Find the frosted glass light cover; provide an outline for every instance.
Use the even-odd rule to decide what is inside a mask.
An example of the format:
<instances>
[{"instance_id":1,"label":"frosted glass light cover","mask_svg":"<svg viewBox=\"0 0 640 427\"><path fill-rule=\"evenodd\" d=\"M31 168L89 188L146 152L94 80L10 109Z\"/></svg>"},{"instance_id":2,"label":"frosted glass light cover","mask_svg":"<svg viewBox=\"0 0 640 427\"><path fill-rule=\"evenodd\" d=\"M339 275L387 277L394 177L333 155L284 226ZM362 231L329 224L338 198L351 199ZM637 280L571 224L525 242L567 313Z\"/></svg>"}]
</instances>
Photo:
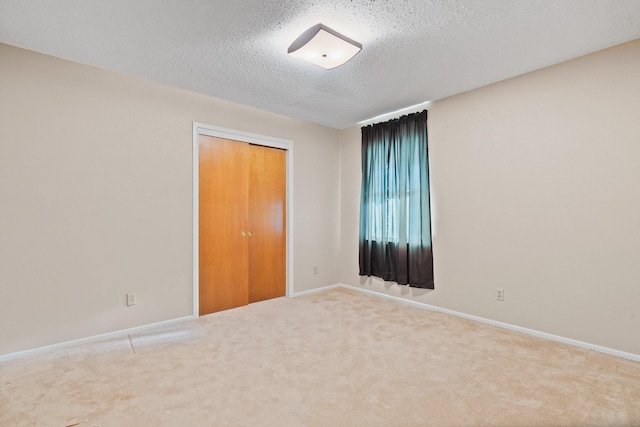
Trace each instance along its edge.
<instances>
[{"instance_id":1,"label":"frosted glass light cover","mask_svg":"<svg viewBox=\"0 0 640 427\"><path fill-rule=\"evenodd\" d=\"M345 63L357 54L362 48L361 44L321 24L317 24L306 31L294 41L288 49L288 53L295 57L305 60L326 69L332 69Z\"/></svg>"}]
</instances>

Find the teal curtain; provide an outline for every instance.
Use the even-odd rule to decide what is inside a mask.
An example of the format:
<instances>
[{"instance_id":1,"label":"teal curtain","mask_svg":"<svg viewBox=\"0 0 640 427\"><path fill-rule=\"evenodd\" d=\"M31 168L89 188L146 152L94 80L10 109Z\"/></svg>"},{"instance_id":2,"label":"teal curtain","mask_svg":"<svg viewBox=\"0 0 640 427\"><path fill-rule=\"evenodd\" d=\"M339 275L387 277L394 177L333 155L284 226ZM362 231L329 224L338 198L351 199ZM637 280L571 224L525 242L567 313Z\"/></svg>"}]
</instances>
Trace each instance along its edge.
<instances>
[{"instance_id":1,"label":"teal curtain","mask_svg":"<svg viewBox=\"0 0 640 427\"><path fill-rule=\"evenodd\" d=\"M361 276L374 276L403 285L434 289L430 207L427 124L427 110L386 122L368 126L362 128L362 178L359 239L359 270Z\"/></svg>"}]
</instances>

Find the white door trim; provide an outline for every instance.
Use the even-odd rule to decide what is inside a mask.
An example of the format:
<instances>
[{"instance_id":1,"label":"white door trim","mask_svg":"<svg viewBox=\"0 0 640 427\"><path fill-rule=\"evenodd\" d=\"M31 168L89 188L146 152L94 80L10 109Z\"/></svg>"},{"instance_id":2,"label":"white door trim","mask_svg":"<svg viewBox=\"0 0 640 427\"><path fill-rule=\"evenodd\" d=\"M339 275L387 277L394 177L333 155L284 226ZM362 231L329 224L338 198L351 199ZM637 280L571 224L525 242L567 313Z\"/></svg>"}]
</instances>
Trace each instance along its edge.
<instances>
[{"instance_id":1,"label":"white door trim","mask_svg":"<svg viewBox=\"0 0 640 427\"><path fill-rule=\"evenodd\" d=\"M192 144L193 174L192 181L193 193L192 197L193 203L193 236L192 256L193 262L193 316L199 316L199 243L198 239L199 233L199 136L203 135L239 141L286 150L286 242L286 296L294 295L293 277L293 141L244 132L200 123L194 122Z\"/></svg>"}]
</instances>

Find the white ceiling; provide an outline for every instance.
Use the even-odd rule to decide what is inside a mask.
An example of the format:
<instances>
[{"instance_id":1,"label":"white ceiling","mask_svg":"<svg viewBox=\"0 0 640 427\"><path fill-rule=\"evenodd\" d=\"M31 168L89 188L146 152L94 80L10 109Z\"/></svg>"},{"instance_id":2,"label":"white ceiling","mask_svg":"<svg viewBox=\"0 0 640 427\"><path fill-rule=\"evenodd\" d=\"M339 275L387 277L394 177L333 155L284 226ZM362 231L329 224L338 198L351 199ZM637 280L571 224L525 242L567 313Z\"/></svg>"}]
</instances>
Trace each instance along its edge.
<instances>
[{"instance_id":1,"label":"white ceiling","mask_svg":"<svg viewBox=\"0 0 640 427\"><path fill-rule=\"evenodd\" d=\"M427 101L436 100L557 63L617 44L640 38L640 0L215 0L0 0L0 42L111 70L340 129L381 114ZM322 23L363 44L363 50L345 65L332 70L326 70L287 55L287 48L299 34L316 23Z\"/></svg>"}]
</instances>

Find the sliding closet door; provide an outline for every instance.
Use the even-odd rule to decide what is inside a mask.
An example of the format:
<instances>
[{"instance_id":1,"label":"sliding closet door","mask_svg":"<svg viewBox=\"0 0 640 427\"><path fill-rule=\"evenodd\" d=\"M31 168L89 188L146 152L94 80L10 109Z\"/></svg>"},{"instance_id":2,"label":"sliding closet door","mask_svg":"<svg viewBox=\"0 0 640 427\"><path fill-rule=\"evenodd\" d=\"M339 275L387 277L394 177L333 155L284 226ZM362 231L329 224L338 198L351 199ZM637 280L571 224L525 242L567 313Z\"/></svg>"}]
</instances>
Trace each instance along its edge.
<instances>
[{"instance_id":1,"label":"sliding closet door","mask_svg":"<svg viewBox=\"0 0 640 427\"><path fill-rule=\"evenodd\" d=\"M284 296L286 292L286 150L256 145L250 145L249 209L249 220L251 235L249 239L249 302L254 302Z\"/></svg>"},{"instance_id":2,"label":"sliding closet door","mask_svg":"<svg viewBox=\"0 0 640 427\"><path fill-rule=\"evenodd\" d=\"M248 218L249 208L248 199L250 148L249 144L235 141L205 136L200 136L199 151L199 311L200 315L248 304L249 262L249 253Z\"/></svg>"}]
</instances>

